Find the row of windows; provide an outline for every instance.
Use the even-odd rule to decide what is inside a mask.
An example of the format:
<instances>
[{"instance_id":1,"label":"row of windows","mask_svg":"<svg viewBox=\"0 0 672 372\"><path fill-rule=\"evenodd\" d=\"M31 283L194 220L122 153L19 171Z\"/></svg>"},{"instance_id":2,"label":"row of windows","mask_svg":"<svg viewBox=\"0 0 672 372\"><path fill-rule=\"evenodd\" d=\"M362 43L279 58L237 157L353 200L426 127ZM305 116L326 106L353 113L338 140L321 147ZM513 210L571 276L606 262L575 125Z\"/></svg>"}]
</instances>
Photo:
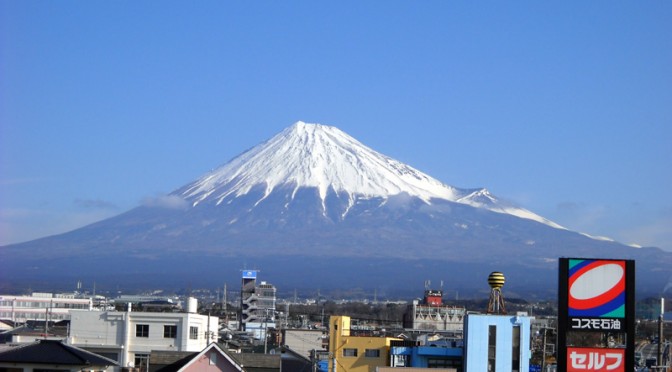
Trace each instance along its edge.
<instances>
[{"instance_id":1,"label":"row of windows","mask_svg":"<svg viewBox=\"0 0 672 372\"><path fill-rule=\"evenodd\" d=\"M365 352L364 357L373 358L379 358L380 356L380 350L378 349L365 349ZM344 348L343 351L343 356L346 357L357 357L358 355L358 349L354 348Z\"/></svg>"},{"instance_id":2,"label":"row of windows","mask_svg":"<svg viewBox=\"0 0 672 372\"><path fill-rule=\"evenodd\" d=\"M55 308L78 309L89 309L89 303L65 303L55 302L33 301L14 301L4 300L0 302L0 306L4 307L25 308Z\"/></svg>"},{"instance_id":3,"label":"row of windows","mask_svg":"<svg viewBox=\"0 0 672 372\"><path fill-rule=\"evenodd\" d=\"M45 312L29 313L16 311L14 312L0 312L0 319L15 319L19 321L28 320L32 320L45 319L47 314ZM54 313L50 312L48 315L50 320L56 320L69 319L69 313Z\"/></svg>"},{"instance_id":4,"label":"row of windows","mask_svg":"<svg viewBox=\"0 0 672 372\"><path fill-rule=\"evenodd\" d=\"M177 338L177 325L164 325L163 332L163 338ZM149 324L136 324L136 337L140 337L145 338L149 337ZM189 331L189 338L196 340L198 339L198 327L190 326Z\"/></svg>"}]
</instances>

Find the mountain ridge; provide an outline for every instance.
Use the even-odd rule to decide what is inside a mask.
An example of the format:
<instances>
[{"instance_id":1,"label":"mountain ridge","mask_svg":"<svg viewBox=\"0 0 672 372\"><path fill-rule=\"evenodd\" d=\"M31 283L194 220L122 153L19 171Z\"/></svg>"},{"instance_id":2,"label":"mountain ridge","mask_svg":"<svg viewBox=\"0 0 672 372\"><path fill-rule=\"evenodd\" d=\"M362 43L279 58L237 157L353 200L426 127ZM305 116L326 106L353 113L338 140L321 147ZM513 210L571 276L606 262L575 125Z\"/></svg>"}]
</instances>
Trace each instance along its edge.
<instances>
[{"instance_id":1,"label":"mountain ridge","mask_svg":"<svg viewBox=\"0 0 672 372\"><path fill-rule=\"evenodd\" d=\"M500 200L484 189L462 189L446 185L415 169L370 149L334 127L299 122L194 181L175 190L163 200L145 204L116 216L66 233L29 242L0 247L0 285L19 286L42 279L52 283L104 277L120 285L154 286L187 281L204 285L220 285L222 281L234 282L240 269L252 263L271 275L268 279L278 286L296 287L311 284L324 288L342 286L386 286L400 290L418 286L426 280L440 279L466 290L487 288L487 271L503 271L510 279L506 286L517 292L549 296L557 289L555 272L557 257L593 257L637 260L638 286L649 292L661 292L671 280L672 253L653 248L635 249L616 242L594 239L566 229L525 209ZM363 181L352 186L344 181L353 178ZM336 143L350 144L344 148L336 147ZM374 164L373 170L362 165Z\"/></svg>"}]
</instances>

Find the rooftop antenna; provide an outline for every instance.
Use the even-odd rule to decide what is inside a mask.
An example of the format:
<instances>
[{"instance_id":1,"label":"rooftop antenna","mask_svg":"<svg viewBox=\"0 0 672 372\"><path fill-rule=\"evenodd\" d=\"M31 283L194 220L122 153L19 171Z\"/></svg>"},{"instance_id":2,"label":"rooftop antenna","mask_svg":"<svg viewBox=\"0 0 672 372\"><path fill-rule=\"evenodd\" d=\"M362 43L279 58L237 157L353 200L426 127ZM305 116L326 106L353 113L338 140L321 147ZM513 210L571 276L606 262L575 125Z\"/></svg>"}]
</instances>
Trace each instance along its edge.
<instances>
[{"instance_id":1,"label":"rooftop antenna","mask_svg":"<svg viewBox=\"0 0 672 372\"><path fill-rule=\"evenodd\" d=\"M228 298L227 297L227 283L224 283L222 298L222 308L225 313L226 313L227 307Z\"/></svg>"},{"instance_id":2,"label":"rooftop antenna","mask_svg":"<svg viewBox=\"0 0 672 372\"><path fill-rule=\"evenodd\" d=\"M501 289L505 283L505 278L503 273L495 271L490 274L488 278L488 283L491 288L487 312L489 314L507 314L504 302L504 298L501 292Z\"/></svg>"}]
</instances>

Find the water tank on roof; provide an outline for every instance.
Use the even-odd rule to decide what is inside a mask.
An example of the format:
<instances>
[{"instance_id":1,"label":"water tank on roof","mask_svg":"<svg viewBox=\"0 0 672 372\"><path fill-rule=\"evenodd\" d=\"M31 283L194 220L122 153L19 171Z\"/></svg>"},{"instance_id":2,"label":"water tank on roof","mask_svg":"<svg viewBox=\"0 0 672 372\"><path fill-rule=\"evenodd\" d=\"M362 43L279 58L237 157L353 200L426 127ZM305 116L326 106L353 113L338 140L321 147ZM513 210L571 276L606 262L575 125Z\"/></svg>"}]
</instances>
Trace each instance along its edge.
<instances>
[{"instance_id":1,"label":"water tank on roof","mask_svg":"<svg viewBox=\"0 0 672 372\"><path fill-rule=\"evenodd\" d=\"M187 303L187 312L190 313L197 313L198 306L197 303L197 299L193 297L189 297Z\"/></svg>"}]
</instances>

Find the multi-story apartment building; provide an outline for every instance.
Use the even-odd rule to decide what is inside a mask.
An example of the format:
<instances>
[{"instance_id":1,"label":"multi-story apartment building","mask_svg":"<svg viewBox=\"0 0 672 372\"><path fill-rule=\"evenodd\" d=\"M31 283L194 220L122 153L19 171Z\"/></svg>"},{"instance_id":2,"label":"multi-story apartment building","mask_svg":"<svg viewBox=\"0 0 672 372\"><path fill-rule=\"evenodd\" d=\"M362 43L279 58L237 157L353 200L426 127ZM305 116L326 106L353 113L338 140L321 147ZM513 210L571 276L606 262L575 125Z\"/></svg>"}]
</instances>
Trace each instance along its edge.
<instances>
[{"instance_id":1,"label":"multi-story apartment building","mask_svg":"<svg viewBox=\"0 0 672 372\"><path fill-rule=\"evenodd\" d=\"M392 341L401 341L400 339L387 337L373 337L357 336L351 335L350 317L344 316L331 316L329 326L329 353L330 357L329 366L329 371L353 372L365 372L374 371L379 367L390 366L390 347Z\"/></svg>"},{"instance_id":2,"label":"multi-story apartment building","mask_svg":"<svg viewBox=\"0 0 672 372\"><path fill-rule=\"evenodd\" d=\"M128 311L71 311L70 334L68 338L68 343L114 360L122 367L146 367L150 353L156 350L201 352L208 344L217 340L219 326L217 317L196 314L194 306L193 312L181 313L134 312Z\"/></svg>"},{"instance_id":3,"label":"multi-story apartment building","mask_svg":"<svg viewBox=\"0 0 672 372\"><path fill-rule=\"evenodd\" d=\"M87 310L91 310L93 306L92 298L76 298L74 294L34 293L30 296L0 295L0 319L10 320L16 323L24 323L30 320L45 320L55 321L69 319L69 311L74 309Z\"/></svg>"},{"instance_id":4,"label":"multi-story apartment building","mask_svg":"<svg viewBox=\"0 0 672 372\"><path fill-rule=\"evenodd\" d=\"M262 281L258 286L256 281L257 275L257 270L243 270L241 289L241 309L239 330L252 332L255 338L265 339L267 329L275 326L276 287L269 283Z\"/></svg>"}]
</instances>

